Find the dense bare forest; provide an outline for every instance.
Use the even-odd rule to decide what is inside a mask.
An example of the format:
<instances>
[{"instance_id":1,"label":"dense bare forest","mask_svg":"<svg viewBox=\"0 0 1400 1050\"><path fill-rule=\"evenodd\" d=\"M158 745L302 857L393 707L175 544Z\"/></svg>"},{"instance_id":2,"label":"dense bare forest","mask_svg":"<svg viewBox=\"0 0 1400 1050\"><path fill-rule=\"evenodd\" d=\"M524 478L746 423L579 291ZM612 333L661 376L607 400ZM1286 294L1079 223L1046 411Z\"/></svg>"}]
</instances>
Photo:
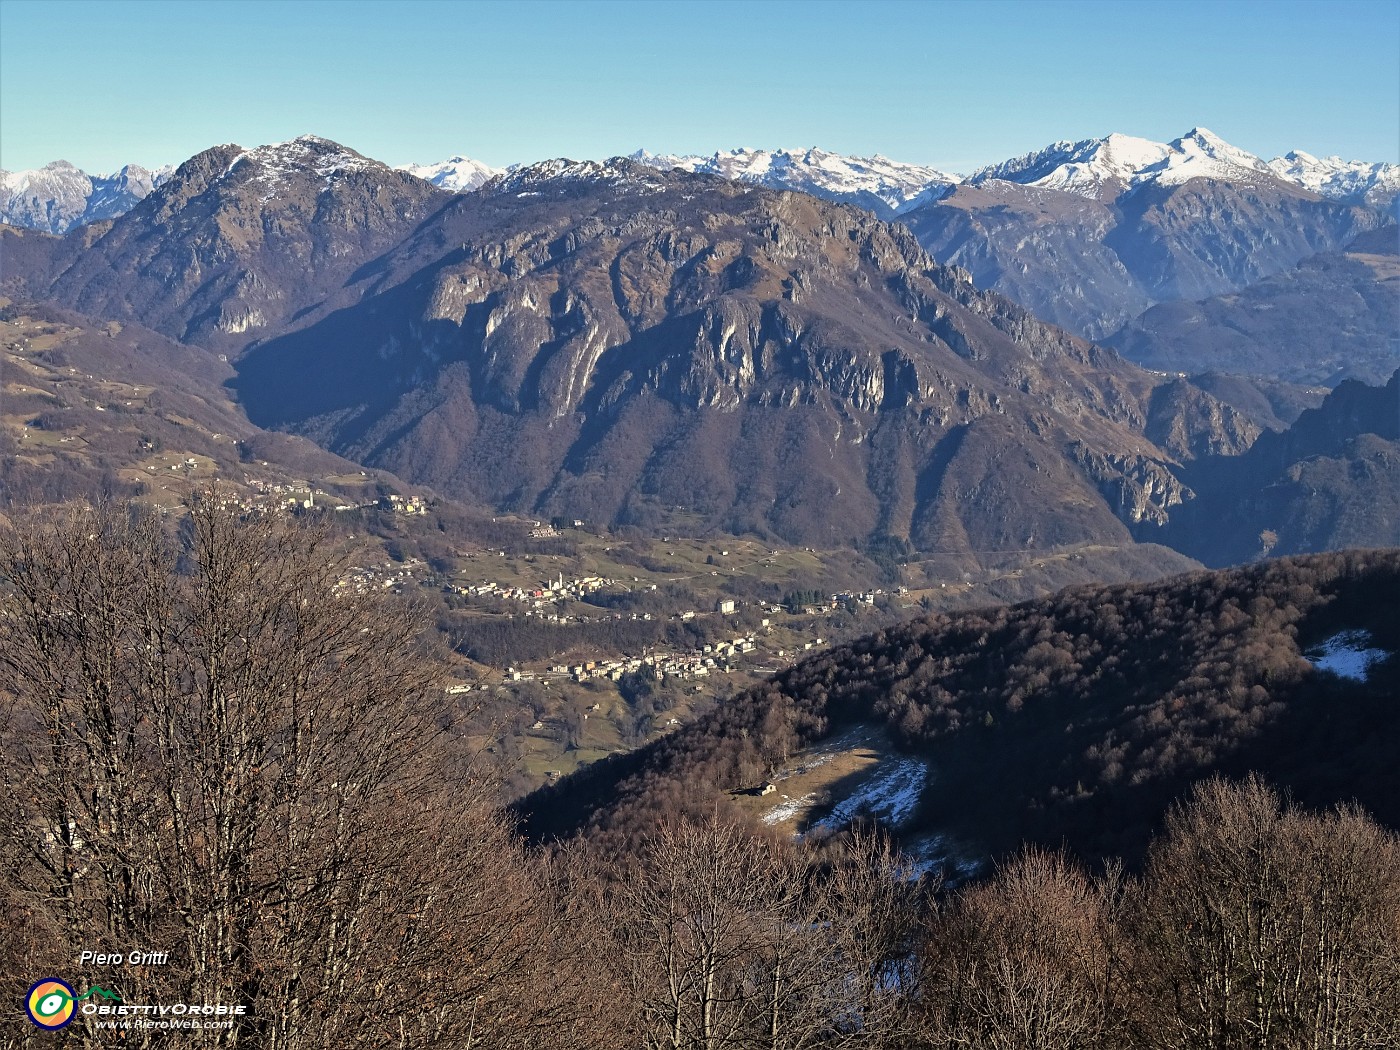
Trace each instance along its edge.
<instances>
[{"instance_id":1,"label":"dense bare forest","mask_svg":"<svg viewBox=\"0 0 1400 1050\"><path fill-rule=\"evenodd\" d=\"M98 1028L103 1019L152 1017L78 1011L61 1033L42 1032L15 1011L3 1026L3 1046L201 1045L234 1047L669 1048L1228 1048L1380 1047L1400 1040L1400 841L1356 806L1301 809L1258 778L1204 780L1183 796L1133 870L1034 848L1012 853L986 880L950 890L918 874L881 832L860 826L816 846L764 833L732 817L688 779L708 811L677 805L656 770L630 787L630 824L598 815L595 834L532 848L513 829L484 770L434 700L437 666L417 609L388 597L337 586L344 566L332 537L289 518L237 514L207 496L166 517L119 504L24 519L0 534L0 977L13 1003L45 976L117 990L121 1005L188 1003L244 1007L223 1026L178 1034L156 1027ZM914 747L1063 703L1092 686L1141 697L1135 716L1150 728L1156 696L1189 736L1207 696L1224 709L1212 723L1244 738L1270 706L1233 667L1270 669L1281 690L1303 673L1265 644L1278 633L1308 645L1394 591L1394 554L1299 560L1151 588L1079 590L1038 605L926 620L815 659L722 711L751 711L753 748L687 771L691 779L795 745L865 704ZM1213 755L1173 767L1147 729L1119 759L1126 772L1092 782L1103 796L1164 763L1182 784L1210 766ZM1013 709L953 638L995 651L1021 691ZM168 951L164 966L78 966L80 951ZM1167 669L1209 657L1222 665L1182 686ZM900 670L897 653L939 637L938 655ZM1041 638L1054 612L1081 617L1078 631ZM737 723L721 720L672 738L676 749ZM886 675L862 686L841 668L862 664ZM1141 671L1112 670L1129 648L1141 654ZM1241 659L1223 662L1217 636L1233 637ZM643 821L641 782L661 789Z\"/></svg>"}]
</instances>

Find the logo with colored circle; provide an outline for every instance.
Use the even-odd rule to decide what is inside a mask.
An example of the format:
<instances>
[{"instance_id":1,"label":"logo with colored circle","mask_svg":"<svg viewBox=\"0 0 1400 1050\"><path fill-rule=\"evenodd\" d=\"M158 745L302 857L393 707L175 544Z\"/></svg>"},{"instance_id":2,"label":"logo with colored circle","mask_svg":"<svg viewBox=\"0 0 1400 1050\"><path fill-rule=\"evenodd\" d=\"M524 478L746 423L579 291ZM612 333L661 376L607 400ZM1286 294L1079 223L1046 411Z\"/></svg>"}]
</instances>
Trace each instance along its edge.
<instances>
[{"instance_id":1,"label":"logo with colored circle","mask_svg":"<svg viewBox=\"0 0 1400 1050\"><path fill-rule=\"evenodd\" d=\"M76 994L73 988L64 981L52 977L35 983L29 990L26 1002L28 1016L35 1025L46 1030L56 1030L67 1026L74 1018Z\"/></svg>"}]
</instances>

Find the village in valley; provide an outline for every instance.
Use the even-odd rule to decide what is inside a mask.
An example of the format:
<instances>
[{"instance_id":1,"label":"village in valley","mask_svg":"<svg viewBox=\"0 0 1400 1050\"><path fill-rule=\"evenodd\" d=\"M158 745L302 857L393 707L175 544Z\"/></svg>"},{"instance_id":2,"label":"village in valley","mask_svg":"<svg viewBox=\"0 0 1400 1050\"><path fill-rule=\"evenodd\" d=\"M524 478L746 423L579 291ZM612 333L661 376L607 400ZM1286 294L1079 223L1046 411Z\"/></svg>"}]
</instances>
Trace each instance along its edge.
<instances>
[{"instance_id":1,"label":"village in valley","mask_svg":"<svg viewBox=\"0 0 1400 1050\"><path fill-rule=\"evenodd\" d=\"M240 514L296 515L330 531L347 551L337 590L410 596L423 603L452 672L442 684L444 704L482 753L496 755L510 791L517 794L616 751L637 747L817 651L917 613L1015 597L1040 581L1023 577L1025 559L976 566L931 556L919 561L786 545L775 539L717 533L678 513L666 528L612 527L571 516L546 519L468 509L381 471L357 466L291 437L250 439L216 386L160 390L142 375L119 382L87 371L98 358L151 338L114 323L94 330L22 309L0 296L6 368L2 425L20 469L12 481L42 496L57 467L110 488L129 486L160 512L174 512L193 492L206 491ZM1038 570L1075 573L1083 553L1069 550L1034 552Z\"/></svg>"},{"instance_id":2,"label":"village in valley","mask_svg":"<svg viewBox=\"0 0 1400 1050\"><path fill-rule=\"evenodd\" d=\"M546 525L526 518L498 518L493 523L514 532L519 541L498 547L458 544L427 557L413 555L412 535L432 532L427 521L414 522L395 516L405 539L397 545L402 559L382 558L349 566L339 584L362 592L376 590L424 595L443 604L438 626L454 648L455 676L442 686L446 700L468 712L482 750L499 756L520 790L675 728L708 706L725 699L894 609L898 594L878 588L817 592L807 584L832 572L817 551L779 549L750 539L645 538L590 531L581 520ZM771 573L767 586L756 587L755 568ZM500 638L491 649L482 638Z\"/></svg>"}]
</instances>

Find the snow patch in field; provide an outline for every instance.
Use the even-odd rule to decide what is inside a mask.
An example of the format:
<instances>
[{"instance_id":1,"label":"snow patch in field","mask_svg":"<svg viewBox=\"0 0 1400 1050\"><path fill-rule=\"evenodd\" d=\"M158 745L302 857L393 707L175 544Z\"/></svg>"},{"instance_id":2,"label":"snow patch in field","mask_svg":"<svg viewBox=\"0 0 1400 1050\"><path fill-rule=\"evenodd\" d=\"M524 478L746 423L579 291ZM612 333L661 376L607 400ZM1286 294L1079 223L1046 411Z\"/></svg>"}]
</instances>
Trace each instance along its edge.
<instances>
[{"instance_id":1,"label":"snow patch in field","mask_svg":"<svg viewBox=\"0 0 1400 1050\"><path fill-rule=\"evenodd\" d=\"M913 813L922 794L928 775L928 766L916 759L902 759L879 771L856 789L854 793L837 804L829 814L813 825L813 829L834 830L844 826L861 815L869 815L897 826L906 821Z\"/></svg>"},{"instance_id":2,"label":"snow patch in field","mask_svg":"<svg viewBox=\"0 0 1400 1050\"><path fill-rule=\"evenodd\" d=\"M1371 636L1364 630L1347 630L1334 635L1309 652L1307 656L1316 668L1353 681L1366 681L1371 666L1385 659L1389 654L1384 650L1368 647Z\"/></svg>"},{"instance_id":3,"label":"snow patch in field","mask_svg":"<svg viewBox=\"0 0 1400 1050\"><path fill-rule=\"evenodd\" d=\"M762 816L763 823L767 825L773 825L792 819L813 803L816 797L815 793L809 793L800 797L787 799Z\"/></svg>"}]
</instances>

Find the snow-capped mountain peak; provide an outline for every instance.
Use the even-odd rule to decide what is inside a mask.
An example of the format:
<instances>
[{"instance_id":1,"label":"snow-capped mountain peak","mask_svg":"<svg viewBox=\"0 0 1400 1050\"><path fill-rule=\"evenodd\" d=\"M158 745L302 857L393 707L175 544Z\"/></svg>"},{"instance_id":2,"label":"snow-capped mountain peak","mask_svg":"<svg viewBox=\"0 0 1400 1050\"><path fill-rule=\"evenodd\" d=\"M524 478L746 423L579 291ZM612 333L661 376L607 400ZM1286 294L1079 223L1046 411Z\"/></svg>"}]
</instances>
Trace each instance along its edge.
<instances>
[{"instance_id":1,"label":"snow-capped mountain peak","mask_svg":"<svg viewBox=\"0 0 1400 1050\"><path fill-rule=\"evenodd\" d=\"M1400 193L1400 165L1394 164L1344 160L1338 156L1319 158L1303 151L1295 150L1269 162L1270 169L1279 177L1298 184L1322 196L1335 199L1360 199L1374 206L1387 207Z\"/></svg>"},{"instance_id":2,"label":"snow-capped mountain peak","mask_svg":"<svg viewBox=\"0 0 1400 1050\"><path fill-rule=\"evenodd\" d=\"M496 176L504 174L504 169L495 168L462 155L454 155L446 160L430 164L409 164L400 166L397 170L404 171L448 191L462 193L474 191Z\"/></svg>"},{"instance_id":3,"label":"snow-capped mountain peak","mask_svg":"<svg viewBox=\"0 0 1400 1050\"><path fill-rule=\"evenodd\" d=\"M655 155L641 149L629 158L637 163L665 170L675 168L778 189L804 192L830 200L858 204L886 217L900 214L929 197L931 188L941 193L958 181L958 177L931 167L898 162L879 155L868 157L846 156L817 148L765 150L740 147L708 155Z\"/></svg>"},{"instance_id":4,"label":"snow-capped mountain peak","mask_svg":"<svg viewBox=\"0 0 1400 1050\"><path fill-rule=\"evenodd\" d=\"M1143 171L1166 160L1172 149L1168 145L1114 132L1105 138L1070 142L1057 142L1042 150L977 171L969 181L980 182L995 179L1042 187L1094 198L1111 197L1139 181Z\"/></svg>"},{"instance_id":5,"label":"snow-capped mountain peak","mask_svg":"<svg viewBox=\"0 0 1400 1050\"><path fill-rule=\"evenodd\" d=\"M229 174L247 164L254 168L253 179L274 188L290 176L310 172L327 180L348 172L387 168L381 162L373 160L330 140L311 135L304 135L285 142L269 144L240 152L230 163L227 170Z\"/></svg>"},{"instance_id":6,"label":"snow-capped mountain peak","mask_svg":"<svg viewBox=\"0 0 1400 1050\"><path fill-rule=\"evenodd\" d=\"M651 191L661 187L665 181L661 173L650 166L639 164L627 157L613 157L603 161L576 161L565 158L558 158L512 167L488 184L489 191L502 194L513 193L519 196L536 196L547 190L550 195L567 194L570 183L612 183L625 190Z\"/></svg>"},{"instance_id":7,"label":"snow-capped mountain peak","mask_svg":"<svg viewBox=\"0 0 1400 1050\"><path fill-rule=\"evenodd\" d=\"M1241 181L1254 181L1276 177L1267 164L1255 156L1228 143L1207 129L1198 127L1168 144L1114 132L1102 139L1055 143L1039 151L977 171L969 181L979 183L994 179L1058 190L1096 199L1110 199L1147 181L1175 185L1200 177Z\"/></svg>"},{"instance_id":8,"label":"snow-capped mountain peak","mask_svg":"<svg viewBox=\"0 0 1400 1050\"><path fill-rule=\"evenodd\" d=\"M1207 129L1198 127L1169 144L1170 153L1163 161L1145 170L1145 176L1169 184L1176 184L1200 177L1240 181L1253 181L1259 178L1275 178L1274 174L1266 163L1256 156L1226 142Z\"/></svg>"},{"instance_id":9,"label":"snow-capped mountain peak","mask_svg":"<svg viewBox=\"0 0 1400 1050\"><path fill-rule=\"evenodd\" d=\"M0 171L0 221L59 234L86 223L116 217L128 210L169 177L173 169L164 167L153 172L137 165L128 165L111 174L90 175L65 160L57 160L39 169L10 172Z\"/></svg>"}]
</instances>

